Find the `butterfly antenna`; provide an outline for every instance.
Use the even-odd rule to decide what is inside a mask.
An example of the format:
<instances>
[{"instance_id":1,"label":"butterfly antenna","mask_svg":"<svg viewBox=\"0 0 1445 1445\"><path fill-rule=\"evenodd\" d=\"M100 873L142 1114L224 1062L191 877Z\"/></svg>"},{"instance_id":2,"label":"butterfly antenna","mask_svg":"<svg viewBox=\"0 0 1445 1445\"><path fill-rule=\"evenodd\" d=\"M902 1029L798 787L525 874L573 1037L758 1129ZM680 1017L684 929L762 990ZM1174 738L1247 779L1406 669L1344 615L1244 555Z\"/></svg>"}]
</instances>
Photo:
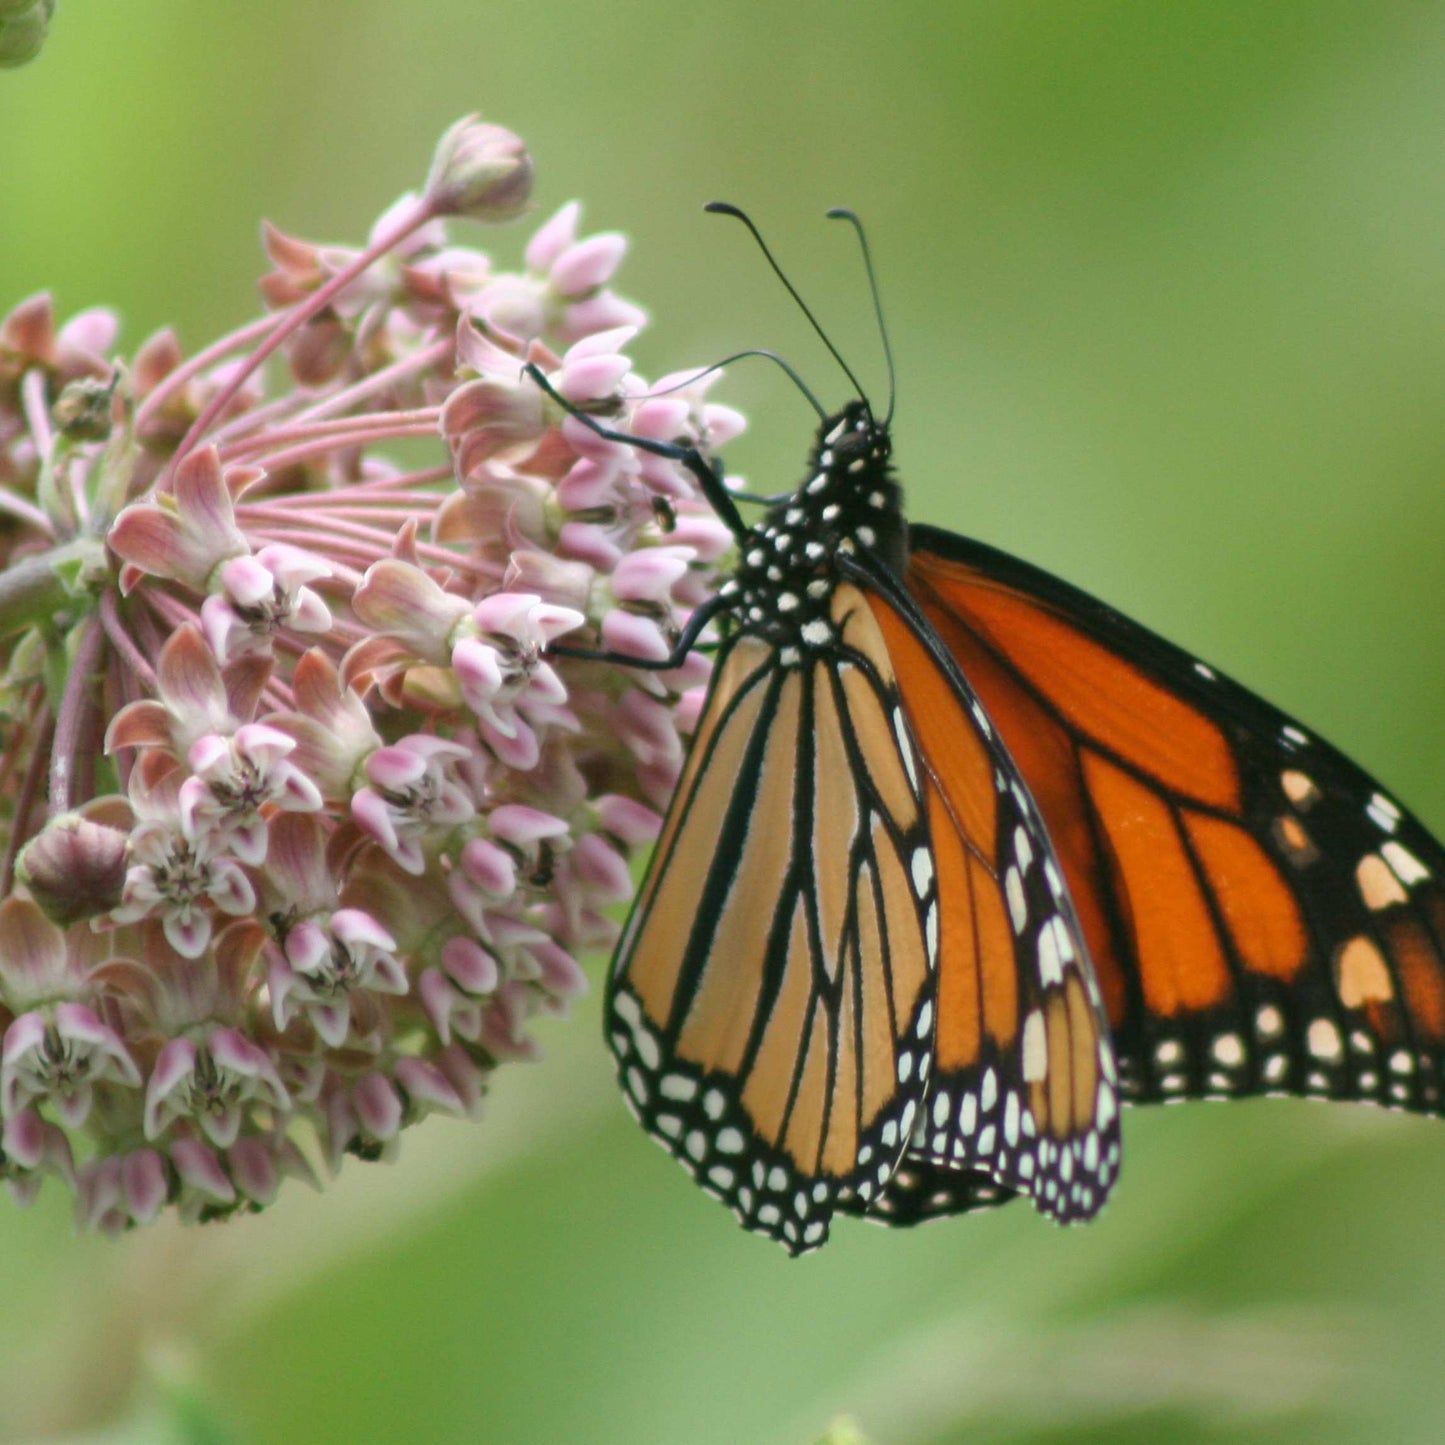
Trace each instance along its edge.
<instances>
[{"instance_id":1,"label":"butterfly antenna","mask_svg":"<svg viewBox=\"0 0 1445 1445\"><path fill-rule=\"evenodd\" d=\"M704 210L709 213L727 215L741 221L749 230L771 268L805 316L823 343L850 381L860 399L866 400L866 396L857 377L824 331L814 314L785 274L750 217L738 207L726 202L717 201L706 204Z\"/></svg>"},{"instance_id":2,"label":"butterfly antenna","mask_svg":"<svg viewBox=\"0 0 1445 1445\"><path fill-rule=\"evenodd\" d=\"M649 394L653 396L667 395L685 388L739 360L756 357L771 361L785 373L813 408L821 420L826 420L828 416L826 410L792 365L776 353L766 349L750 348L735 353L692 374L670 387L660 390L652 390Z\"/></svg>"},{"instance_id":3,"label":"butterfly antenna","mask_svg":"<svg viewBox=\"0 0 1445 1445\"><path fill-rule=\"evenodd\" d=\"M853 226L861 247L886 363L889 387L889 401L884 426L890 425L893 417L896 397L896 380L893 354L886 325L869 244L861 219L850 207L833 207L826 212L829 218L845 220Z\"/></svg>"}]
</instances>

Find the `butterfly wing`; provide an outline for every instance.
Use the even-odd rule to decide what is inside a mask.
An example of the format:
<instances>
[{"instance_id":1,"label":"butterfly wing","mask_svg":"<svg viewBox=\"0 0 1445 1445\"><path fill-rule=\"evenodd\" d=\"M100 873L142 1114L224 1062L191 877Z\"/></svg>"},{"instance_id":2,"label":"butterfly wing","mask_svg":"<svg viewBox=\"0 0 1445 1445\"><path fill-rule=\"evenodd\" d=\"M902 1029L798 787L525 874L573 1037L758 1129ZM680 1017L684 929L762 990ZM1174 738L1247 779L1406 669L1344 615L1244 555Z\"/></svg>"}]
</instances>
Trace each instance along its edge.
<instances>
[{"instance_id":1,"label":"butterfly wing","mask_svg":"<svg viewBox=\"0 0 1445 1445\"><path fill-rule=\"evenodd\" d=\"M715 671L715 679L646 881L617 952L605 1000L607 1029L626 1097L646 1129L749 1228L770 1235L795 1254L822 1244L835 1205L873 1198L891 1177L923 1099L931 1057L936 902L923 797L887 651L876 628L859 625L838 646L800 658L745 631L732 638Z\"/></svg>"},{"instance_id":2,"label":"butterfly wing","mask_svg":"<svg viewBox=\"0 0 1445 1445\"><path fill-rule=\"evenodd\" d=\"M913 526L906 586L940 640L967 675L1029 784L1060 860L1108 1008L1125 1097L1137 1103L1275 1092L1366 1099L1439 1114L1445 1013L1445 850L1363 770L1261 699L1088 595L993 548L933 528Z\"/></svg>"},{"instance_id":3,"label":"butterfly wing","mask_svg":"<svg viewBox=\"0 0 1445 1445\"><path fill-rule=\"evenodd\" d=\"M894 1219L902 1221L999 1202L1011 1193L1027 1194L1041 1211L1064 1223L1089 1218L1101 1207L1117 1175L1120 1147L1114 1060L1100 995L1053 847L1029 791L963 672L937 644L923 618L887 575L870 573L859 597L884 637L899 680L903 709L922 761L941 916L934 1070L929 1095L910 1147L911 1180L890 1187ZM969 1175L990 1181L982 1190Z\"/></svg>"},{"instance_id":4,"label":"butterfly wing","mask_svg":"<svg viewBox=\"0 0 1445 1445\"><path fill-rule=\"evenodd\" d=\"M990 1171L959 1168L934 1162L910 1151L901 1162L878 1197L866 1206L855 1200L839 1205L841 1211L857 1214L871 1222L901 1227L936 1219L993 1208L1017 1198L1017 1193L998 1184Z\"/></svg>"}]
</instances>

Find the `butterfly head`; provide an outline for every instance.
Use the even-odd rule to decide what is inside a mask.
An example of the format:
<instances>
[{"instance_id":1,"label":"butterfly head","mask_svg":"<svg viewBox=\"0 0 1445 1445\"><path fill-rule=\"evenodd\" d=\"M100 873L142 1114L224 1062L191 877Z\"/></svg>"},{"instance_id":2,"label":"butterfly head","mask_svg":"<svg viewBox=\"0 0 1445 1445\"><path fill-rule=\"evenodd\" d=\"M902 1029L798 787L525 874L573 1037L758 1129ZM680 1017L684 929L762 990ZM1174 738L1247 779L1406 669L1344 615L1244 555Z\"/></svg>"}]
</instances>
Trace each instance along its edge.
<instances>
[{"instance_id":1,"label":"butterfly head","mask_svg":"<svg viewBox=\"0 0 1445 1445\"><path fill-rule=\"evenodd\" d=\"M868 401L859 399L850 402L841 410L828 417L820 424L812 458L814 472L829 471L853 474L866 470L885 471L893 451L887 422L876 418Z\"/></svg>"},{"instance_id":2,"label":"butterfly head","mask_svg":"<svg viewBox=\"0 0 1445 1445\"><path fill-rule=\"evenodd\" d=\"M876 417L866 399L852 401L820 424L803 485L784 508L777 509L769 521L791 523L830 552L863 553L876 557L895 570L903 565L902 493L891 468L892 443L888 424Z\"/></svg>"}]
</instances>

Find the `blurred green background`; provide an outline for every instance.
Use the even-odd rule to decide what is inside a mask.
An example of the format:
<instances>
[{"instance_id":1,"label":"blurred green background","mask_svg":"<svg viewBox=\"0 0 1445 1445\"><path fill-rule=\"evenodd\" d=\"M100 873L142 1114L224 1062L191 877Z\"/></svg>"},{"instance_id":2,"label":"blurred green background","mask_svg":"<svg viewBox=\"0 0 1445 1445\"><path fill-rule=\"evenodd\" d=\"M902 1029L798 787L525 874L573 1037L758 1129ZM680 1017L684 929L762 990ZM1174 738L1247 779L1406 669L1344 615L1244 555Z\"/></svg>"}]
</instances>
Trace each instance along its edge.
<instances>
[{"instance_id":1,"label":"blurred green background","mask_svg":"<svg viewBox=\"0 0 1445 1445\"><path fill-rule=\"evenodd\" d=\"M233 0L63 0L41 59L0 79L0 308L49 287L64 313L105 302L124 312L127 346L166 322L193 348L254 312L260 216L308 237L356 241L395 194L418 183L443 125L474 108L523 132L538 159L540 216L575 195L593 226L626 228L636 241L620 285L656 318L636 350L650 375L764 343L787 353L831 400L844 388L736 226L699 214L715 196L750 207L855 364L882 389L882 367L855 249L822 210L848 202L869 220L899 362L898 456L914 514L1013 549L1098 593L1231 671L1339 742L1445 832L1445 8L1437 3L838 3L456 0L240 5ZM407 1140L397 1167L352 1166L324 1197L293 1187L266 1217L203 1230L155 1229L116 1244L76 1238L55 1190L30 1214L0 1210L0 1439L104 1441L439 1441L806 1445L846 1412L876 1445L1028 1440L1438 1440L1445 1431L1445 1132L1438 1122L1304 1102L1190 1107L1127 1118L1127 1169L1098 1224L1060 1232L1021 1207L896 1234L844 1222L823 1254L798 1262L741 1231L636 1129L620 1106L591 1009L547 1031L548 1061L506 1071L480 1127L432 1123ZM742 367L723 391L753 417L730 462L768 491L798 474L810 414L779 375ZM517 255L526 228L479 238L504 258Z\"/></svg>"}]
</instances>

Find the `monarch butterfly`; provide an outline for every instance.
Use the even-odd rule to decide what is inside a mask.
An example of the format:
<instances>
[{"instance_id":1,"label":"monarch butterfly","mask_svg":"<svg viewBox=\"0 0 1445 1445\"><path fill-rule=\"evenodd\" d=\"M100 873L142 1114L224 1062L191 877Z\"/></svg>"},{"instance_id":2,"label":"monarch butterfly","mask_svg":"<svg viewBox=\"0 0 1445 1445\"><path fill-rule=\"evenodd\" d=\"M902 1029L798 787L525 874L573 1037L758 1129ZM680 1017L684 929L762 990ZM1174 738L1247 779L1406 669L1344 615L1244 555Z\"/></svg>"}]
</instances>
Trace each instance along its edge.
<instances>
[{"instance_id":1,"label":"monarch butterfly","mask_svg":"<svg viewBox=\"0 0 1445 1445\"><path fill-rule=\"evenodd\" d=\"M891 464L890 413L877 417L860 396L820 422L803 484L749 527L713 465L693 449L593 429L684 462L738 540L737 569L681 637L679 657L715 616L724 630L710 689L662 835L611 967L603 1011L625 1098L645 1128L743 1222L799 1254L824 1243L834 1211L903 1224L1023 1197L1058 1222L1089 1220L1108 1198L1120 1165L1119 1104L1295 1093L1445 1113L1445 849L1368 775L1325 742L1226 677L1067 583L979 542L906 521ZM715 203L745 223L810 321L817 324L744 214Z\"/></svg>"}]
</instances>

